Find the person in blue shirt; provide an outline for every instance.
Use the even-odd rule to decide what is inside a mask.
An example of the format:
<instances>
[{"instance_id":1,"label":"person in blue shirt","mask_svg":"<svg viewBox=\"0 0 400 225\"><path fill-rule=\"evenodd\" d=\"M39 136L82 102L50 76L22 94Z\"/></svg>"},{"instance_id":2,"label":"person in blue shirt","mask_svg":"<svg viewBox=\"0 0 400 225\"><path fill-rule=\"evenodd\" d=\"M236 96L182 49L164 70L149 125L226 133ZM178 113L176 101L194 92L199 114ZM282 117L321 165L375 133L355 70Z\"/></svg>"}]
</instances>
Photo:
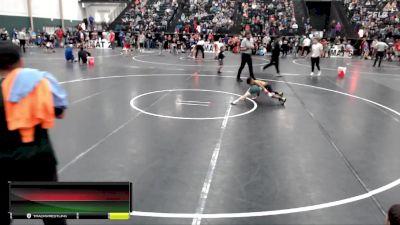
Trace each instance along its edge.
<instances>
[{"instance_id":1,"label":"person in blue shirt","mask_svg":"<svg viewBox=\"0 0 400 225\"><path fill-rule=\"evenodd\" d=\"M119 33L119 38L120 44L123 48L124 46L124 44L125 34L121 29Z\"/></svg>"},{"instance_id":2,"label":"person in blue shirt","mask_svg":"<svg viewBox=\"0 0 400 225\"><path fill-rule=\"evenodd\" d=\"M12 39L15 40L18 38L18 32L16 28L14 28L13 31L12 35Z\"/></svg>"},{"instance_id":3,"label":"person in blue shirt","mask_svg":"<svg viewBox=\"0 0 400 225\"><path fill-rule=\"evenodd\" d=\"M68 45L65 49L65 57L66 61L71 62L75 62L75 58L74 58L72 45Z\"/></svg>"}]
</instances>

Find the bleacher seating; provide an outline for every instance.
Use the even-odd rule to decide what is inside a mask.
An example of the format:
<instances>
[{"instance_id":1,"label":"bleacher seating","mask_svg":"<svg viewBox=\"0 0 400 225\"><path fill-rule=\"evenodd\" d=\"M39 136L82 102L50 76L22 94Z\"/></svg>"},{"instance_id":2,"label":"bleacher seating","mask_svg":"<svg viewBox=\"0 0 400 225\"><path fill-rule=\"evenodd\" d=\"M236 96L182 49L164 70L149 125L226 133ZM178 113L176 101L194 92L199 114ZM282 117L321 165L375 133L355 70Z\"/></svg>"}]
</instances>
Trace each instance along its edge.
<instances>
[{"instance_id":1,"label":"bleacher seating","mask_svg":"<svg viewBox=\"0 0 400 225\"><path fill-rule=\"evenodd\" d=\"M135 1L130 4L129 10L125 14L122 19L121 24L124 30L130 29L133 31L148 31L161 32L167 30L168 23L172 18L177 8L177 4L175 1L165 0L149 0L146 2Z\"/></svg>"},{"instance_id":2,"label":"bleacher seating","mask_svg":"<svg viewBox=\"0 0 400 225\"><path fill-rule=\"evenodd\" d=\"M257 1L253 0L243 0L241 10L242 18L242 24L245 30L249 28L254 33L261 33L266 32L273 36L278 34L283 35L293 34L297 32L297 29L292 27L295 22L295 18L293 2L292 0L274 0L276 1L268 0L261 0Z\"/></svg>"},{"instance_id":3,"label":"bleacher seating","mask_svg":"<svg viewBox=\"0 0 400 225\"><path fill-rule=\"evenodd\" d=\"M369 38L380 37L385 37L400 36L400 20L399 22L400 16L399 8L396 3L396 0L345 0L344 3L348 11L348 16L352 22L355 26L357 31L362 30L361 34Z\"/></svg>"}]
</instances>

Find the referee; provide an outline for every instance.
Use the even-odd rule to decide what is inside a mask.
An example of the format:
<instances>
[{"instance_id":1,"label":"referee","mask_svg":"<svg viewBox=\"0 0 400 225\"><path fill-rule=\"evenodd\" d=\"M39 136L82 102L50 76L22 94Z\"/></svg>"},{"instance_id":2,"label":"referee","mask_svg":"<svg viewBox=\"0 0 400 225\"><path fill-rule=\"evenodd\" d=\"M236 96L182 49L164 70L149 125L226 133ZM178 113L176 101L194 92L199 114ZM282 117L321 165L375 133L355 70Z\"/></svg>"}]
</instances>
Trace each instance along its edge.
<instances>
[{"instance_id":1,"label":"referee","mask_svg":"<svg viewBox=\"0 0 400 225\"><path fill-rule=\"evenodd\" d=\"M198 53L201 52L202 54L202 56L203 60L205 56L204 53L204 45L205 43L202 37L200 37L200 38L196 45L196 58L198 57Z\"/></svg>"},{"instance_id":2,"label":"referee","mask_svg":"<svg viewBox=\"0 0 400 225\"><path fill-rule=\"evenodd\" d=\"M238 71L237 78L237 82L242 82L242 81L241 77L240 79L241 73L246 63L248 64L250 75L251 78L255 79L253 72L252 59L251 57L252 51L254 48L254 44L250 32L248 32L247 31L246 36L242 41L240 47L241 53L242 51L241 63L240 67Z\"/></svg>"}]
</instances>

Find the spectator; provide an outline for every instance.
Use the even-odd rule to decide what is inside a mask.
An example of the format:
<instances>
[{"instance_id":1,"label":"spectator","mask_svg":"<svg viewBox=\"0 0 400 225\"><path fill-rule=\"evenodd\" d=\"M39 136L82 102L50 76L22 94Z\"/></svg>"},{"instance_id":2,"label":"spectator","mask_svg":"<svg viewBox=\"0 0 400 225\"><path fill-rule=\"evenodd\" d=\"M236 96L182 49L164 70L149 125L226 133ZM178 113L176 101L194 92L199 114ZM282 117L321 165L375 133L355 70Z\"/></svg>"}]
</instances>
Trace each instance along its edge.
<instances>
[{"instance_id":1,"label":"spectator","mask_svg":"<svg viewBox=\"0 0 400 225\"><path fill-rule=\"evenodd\" d=\"M387 216L386 221L386 225L400 225L400 205L398 204L394 205L392 205L389 210Z\"/></svg>"},{"instance_id":2,"label":"spectator","mask_svg":"<svg viewBox=\"0 0 400 225\"><path fill-rule=\"evenodd\" d=\"M399 35L399 18L400 14L395 0L383 1L362 0L356 1L345 0L344 3L348 11L347 12L351 22L355 24L357 31L362 30L362 35L368 38L372 38L376 37L383 38L389 37L395 34ZM385 4L383 3L388 2Z\"/></svg>"},{"instance_id":3,"label":"spectator","mask_svg":"<svg viewBox=\"0 0 400 225\"><path fill-rule=\"evenodd\" d=\"M92 55L82 47L81 47L79 52L78 53L78 60L80 64L81 60L83 64L86 64L87 62L87 57Z\"/></svg>"},{"instance_id":4,"label":"spectator","mask_svg":"<svg viewBox=\"0 0 400 225\"><path fill-rule=\"evenodd\" d=\"M64 40L64 32L61 26L59 26L59 27L55 32L55 34L57 38L57 42L59 47L62 48L64 43L63 38Z\"/></svg>"},{"instance_id":5,"label":"spectator","mask_svg":"<svg viewBox=\"0 0 400 225\"><path fill-rule=\"evenodd\" d=\"M1 28L3 29L0 29L0 40L5 41L9 38L8 35L8 33L6 29L5 28Z\"/></svg>"},{"instance_id":6,"label":"spectator","mask_svg":"<svg viewBox=\"0 0 400 225\"><path fill-rule=\"evenodd\" d=\"M65 49L65 58L67 62L74 62L75 59L73 53L73 47L72 45L68 45Z\"/></svg>"},{"instance_id":7,"label":"spectator","mask_svg":"<svg viewBox=\"0 0 400 225\"><path fill-rule=\"evenodd\" d=\"M330 33L329 37L331 40L335 38L337 36L336 33L336 26L337 24L335 20L334 19L331 23L329 29L330 27Z\"/></svg>"},{"instance_id":8,"label":"spectator","mask_svg":"<svg viewBox=\"0 0 400 225\"><path fill-rule=\"evenodd\" d=\"M115 48L115 34L113 30L110 30L109 37L109 41L112 49L114 50Z\"/></svg>"},{"instance_id":9,"label":"spectator","mask_svg":"<svg viewBox=\"0 0 400 225\"><path fill-rule=\"evenodd\" d=\"M368 42L365 37L364 39L363 37L363 39L360 45L361 55L363 59L369 59L370 49Z\"/></svg>"},{"instance_id":10,"label":"spectator","mask_svg":"<svg viewBox=\"0 0 400 225\"><path fill-rule=\"evenodd\" d=\"M18 38L18 32L16 28L14 28L13 31L12 35L12 39L15 40Z\"/></svg>"},{"instance_id":11,"label":"spectator","mask_svg":"<svg viewBox=\"0 0 400 225\"><path fill-rule=\"evenodd\" d=\"M122 47L124 46L125 32L122 30L121 30L118 35L119 41Z\"/></svg>"},{"instance_id":12,"label":"spectator","mask_svg":"<svg viewBox=\"0 0 400 225\"><path fill-rule=\"evenodd\" d=\"M290 22L291 21L295 22L294 6L292 0L285 0L273 1L268 5L263 2L250 1L246 0L242 3L243 13L243 27L247 27L249 24L252 32L262 34L260 33L266 32L272 36L277 35L283 35L295 32ZM298 27L297 24L293 26L297 31ZM251 7L248 6L251 2Z\"/></svg>"},{"instance_id":13,"label":"spectator","mask_svg":"<svg viewBox=\"0 0 400 225\"><path fill-rule=\"evenodd\" d=\"M394 47L395 51L396 58L397 56L400 62L400 39L397 39Z\"/></svg>"},{"instance_id":14,"label":"spectator","mask_svg":"<svg viewBox=\"0 0 400 225\"><path fill-rule=\"evenodd\" d=\"M304 54L304 52L307 52L305 56L307 56L310 52L311 48L310 50L311 44L311 40L310 38L306 36L303 41L303 46L302 57Z\"/></svg>"},{"instance_id":15,"label":"spectator","mask_svg":"<svg viewBox=\"0 0 400 225\"><path fill-rule=\"evenodd\" d=\"M35 44L37 43L37 35L35 31L31 29L29 29L30 37L31 37L30 44L34 45Z\"/></svg>"},{"instance_id":16,"label":"spectator","mask_svg":"<svg viewBox=\"0 0 400 225\"><path fill-rule=\"evenodd\" d=\"M336 36L339 36L341 34L342 26L340 22L338 21L336 25L335 24L335 28Z\"/></svg>"},{"instance_id":17,"label":"spectator","mask_svg":"<svg viewBox=\"0 0 400 225\"><path fill-rule=\"evenodd\" d=\"M24 28L23 27L19 33L18 32L18 37L20 46L23 50L24 54L26 51L26 38L27 40L26 29Z\"/></svg>"}]
</instances>

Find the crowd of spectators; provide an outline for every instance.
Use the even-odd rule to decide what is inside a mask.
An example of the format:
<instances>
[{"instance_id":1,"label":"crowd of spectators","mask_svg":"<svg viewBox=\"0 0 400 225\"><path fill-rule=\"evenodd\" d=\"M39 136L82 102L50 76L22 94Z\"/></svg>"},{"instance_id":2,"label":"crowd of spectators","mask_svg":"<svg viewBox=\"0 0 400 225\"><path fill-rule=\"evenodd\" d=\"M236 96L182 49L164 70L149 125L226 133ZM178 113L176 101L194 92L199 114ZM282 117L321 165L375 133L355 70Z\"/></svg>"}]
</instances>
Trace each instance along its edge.
<instances>
[{"instance_id":1,"label":"crowd of spectators","mask_svg":"<svg viewBox=\"0 0 400 225\"><path fill-rule=\"evenodd\" d=\"M213 16L212 21L211 20L214 33L216 32L227 33L223 31L227 31L229 30L233 27L234 21L233 23L233 19L235 8L235 1L229 0L214 0L211 7L210 11Z\"/></svg>"},{"instance_id":2,"label":"crowd of spectators","mask_svg":"<svg viewBox=\"0 0 400 225\"><path fill-rule=\"evenodd\" d=\"M116 30L122 29L126 30L131 29L132 31L139 32L147 31L152 32L159 32L166 31L169 23L173 18L176 13L178 8L178 4L176 0L159 0L151 3L146 1L141 2L142 1L137 0L131 3L131 7L129 9L125 14L122 19L122 25L124 26Z\"/></svg>"},{"instance_id":3,"label":"crowd of spectators","mask_svg":"<svg viewBox=\"0 0 400 225\"><path fill-rule=\"evenodd\" d=\"M398 5L396 0L345 0L344 3L348 11L348 16L355 27L360 37L366 36L369 40L375 37L382 38L397 36L400 36L400 13Z\"/></svg>"},{"instance_id":4,"label":"crowd of spectators","mask_svg":"<svg viewBox=\"0 0 400 225\"><path fill-rule=\"evenodd\" d=\"M236 2L232 0L213 0L211 3L207 0L190 0L184 10L179 21L178 22L175 31L180 32L190 33L196 32L204 34L211 33L226 33L234 26L233 17L235 12L235 8Z\"/></svg>"},{"instance_id":5,"label":"crowd of spectators","mask_svg":"<svg viewBox=\"0 0 400 225\"><path fill-rule=\"evenodd\" d=\"M227 34L234 25L233 18L236 13L242 21L243 30L250 31L254 34L255 46L255 51L263 54L268 48L271 37L277 36L281 37L288 36L292 37L298 34L298 25L295 18L293 0L245 0L239 3L231 0L147 0L150 2L143 2L135 0L122 19L127 25L126 29L117 30L116 42L121 45L128 43L141 49L158 47L166 41L172 44L174 37L163 37L168 25L178 10L182 10L181 17L177 20L176 33L182 35L188 35L185 39L188 43L192 40L197 40L200 35L206 43L212 44L222 36L216 34ZM399 27L399 11L395 0L380 1L376 0L345 0L344 3L348 9L351 20L363 31L363 37L368 40L375 39L384 41L389 45L387 59L394 59L400 54ZM0 29L0 38L19 41L23 35L27 45L36 44L40 46L46 46L49 42L53 48L67 44L77 44L84 43L87 48L96 47L96 40L108 40L108 32L91 31L90 24L83 22L74 29L56 29L54 33L42 31L37 33L29 30L8 32L4 29ZM351 45L342 35L342 24L333 20L328 31L327 49L336 49L338 54L351 47L363 55L367 59L373 58L374 43L363 41L361 45ZM228 49L238 53L238 43L240 43L240 36L222 37ZM294 38L284 38L290 47L289 52L296 48L302 48L302 35ZM310 23L309 19L300 21L306 27ZM371 11L372 7L376 11Z\"/></svg>"},{"instance_id":6,"label":"crowd of spectators","mask_svg":"<svg viewBox=\"0 0 400 225\"><path fill-rule=\"evenodd\" d=\"M4 41L9 39L9 35L7 29L3 28L0 28L0 40Z\"/></svg>"},{"instance_id":7,"label":"crowd of spectators","mask_svg":"<svg viewBox=\"0 0 400 225\"><path fill-rule=\"evenodd\" d=\"M273 36L280 35L296 34L299 28L295 18L295 14L293 0L243 0L241 9L242 19L242 24L244 29L258 34L265 33Z\"/></svg>"}]
</instances>

